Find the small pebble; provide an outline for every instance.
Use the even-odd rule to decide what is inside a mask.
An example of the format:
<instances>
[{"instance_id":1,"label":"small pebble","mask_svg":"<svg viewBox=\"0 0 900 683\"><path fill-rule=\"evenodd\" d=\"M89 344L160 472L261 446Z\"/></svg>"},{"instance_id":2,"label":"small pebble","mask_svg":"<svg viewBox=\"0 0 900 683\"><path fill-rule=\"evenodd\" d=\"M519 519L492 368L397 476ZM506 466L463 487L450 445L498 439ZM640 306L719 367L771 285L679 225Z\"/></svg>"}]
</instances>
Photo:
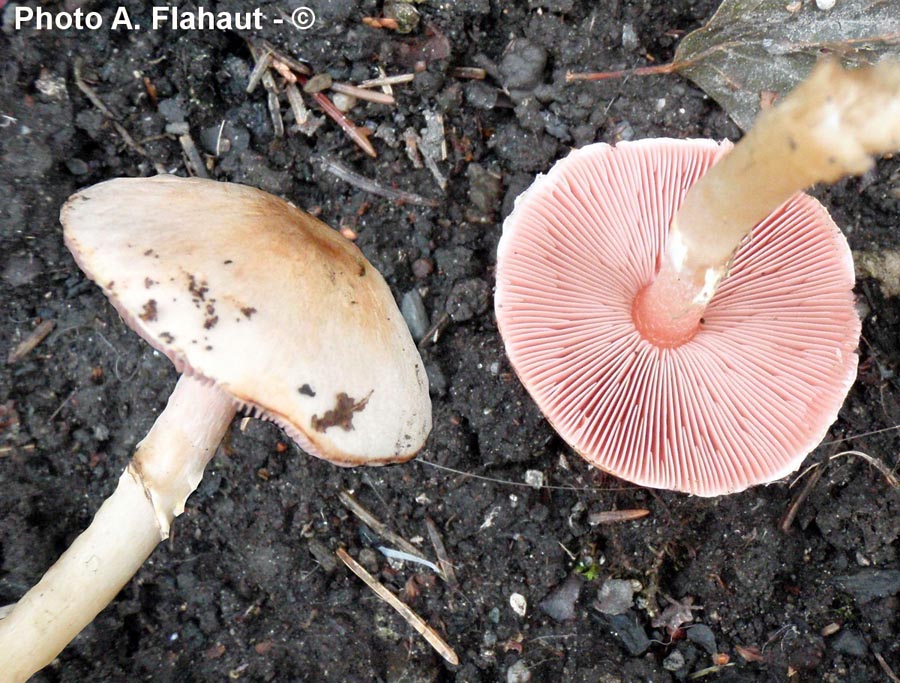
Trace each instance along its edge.
<instances>
[{"instance_id":1,"label":"small pebble","mask_svg":"<svg viewBox=\"0 0 900 683\"><path fill-rule=\"evenodd\" d=\"M841 628L840 624L833 622L822 628L821 633L822 637L827 637L833 635L838 632Z\"/></svg>"},{"instance_id":2,"label":"small pebble","mask_svg":"<svg viewBox=\"0 0 900 683\"><path fill-rule=\"evenodd\" d=\"M610 615L615 615L622 614L631 608L633 601L634 592L632 582L628 580L612 579L608 579L603 584L599 590L598 597L595 607L602 613Z\"/></svg>"},{"instance_id":3,"label":"small pebble","mask_svg":"<svg viewBox=\"0 0 900 683\"><path fill-rule=\"evenodd\" d=\"M900 592L900 570L865 569L851 576L836 577L834 581L841 589L851 594L857 602L863 604L879 598L886 598Z\"/></svg>"},{"instance_id":4,"label":"small pebble","mask_svg":"<svg viewBox=\"0 0 900 683\"><path fill-rule=\"evenodd\" d=\"M525 482L530 486L537 489L543 488L544 482L544 474L539 470L527 470L525 473Z\"/></svg>"},{"instance_id":5,"label":"small pebble","mask_svg":"<svg viewBox=\"0 0 900 683\"><path fill-rule=\"evenodd\" d=\"M414 276L418 279L423 279L432 273L434 269L434 264L429 258L420 258L413 261L411 268Z\"/></svg>"},{"instance_id":6,"label":"small pebble","mask_svg":"<svg viewBox=\"0 0 900 683\"><path fill-rule=\"evenodd\" d=\"M87 163L80 159L76 158L71 158L66 160L66 166L70 173L77 176L84 175L88 173L90 169Z\"/></svg>"},{"instance_id":7,"label":"small pebble","mask_svg":"<svg viewBox=\"0 0 900 683\"><path fill-rule=\"evenodd\" d=\"M509 599L510 605L514 612L520 617L524 617L527 611L527 601L525 597L518 593L512 593Z\"/></svg>"},{"instance_id":8,"label":"small pebble","mask_svg":"<svg viewBox=\"0 0 900 683\"><path fill-rule=\"evenodd\" d=\"M710 655L716 654L718 650L714 633L709 627L703 624L696 624L686 629L687 639L698 645Z\"/></svg>"},{"instance_id":9,"label":"small pebble","mask_svg":"<svg viewBox=\"0 0 900 683\"><path fill-rule=\"evenodd\" d=\"M632 614L622 614L614 615L596 614L596 617L610 633L617 637L620 643L632 657L638 657L649 649L651 642L646 633Z\"/></svg>"},{"instance_id":10,"label":"small pebble","mask_svg":"<svg viewBox=\"0 0 900 683\"><path fill-rule=\"evenodd\" d=\"M674 672L682 669L686 663L683 654L678 650L673 650L663 661L663 666L666 670Z\"/></svg>"},{"instance_id":11,"label":"small pebble","mask_svg":"<svg viewBox=\"0 0 900 683\"><path fill-rule=\"evenodd\" d=\"M836 0L816 0L816 5L818 9L823 10L829 10L833 8L836 4Z\"/></svg>"},{"instance_id":12,"label":"small pebble","mask_svg":"<svg viewBox=\"0 0 900 683\"><path fill-rule=\"evenodd\" d=\"M419 341L429 329L429 320L424 303L418 291L414 289L404 293L401 302L401 312L406 322L412 336L414 340Z\"/></svg>"},{"instance_id":13,"label":"small pebble","mask_svg":"<svg viewBox=\"0 0 900 683\"><path fill-rule=\"evenodd\" d=\"M639 41L633 25L626 22L622 28L622 47L627 51L635 51L639 46Z\"/></svg>"},{"instance_id":14,"label":"small pebble","mask_svg":"<svg viewBox=\"0 0 900 683\"><path fill-rule=\"evenodd\" d=\"M575 617L575 604L579 597L584 581L578 574L573 573L566 580L551 591L538 605L538 609L558 622L567 621Z\"/></svg>"},{"instance_id":15,"label":"small pebble","mask_svg":"<svg viewBox=\"0 0 900 683\"><path fill-rule=\"evenodd\" d=\"M508 668L506 677L507 683L529 683L532 679L532 674L524 660L519 660Z\"/></svg>"},{"instance_id":16,"label":"small pebble","mask_svg":"<svg viewBox=\"0 0 900 683\"><path fill-rule=\"evenodd\" d=\"M357 103L357 98L353 96L342 93L336 93L332 96L332 100L337 109L342 112L347 112L353 109Z\"/></svg>"}]
</instances>

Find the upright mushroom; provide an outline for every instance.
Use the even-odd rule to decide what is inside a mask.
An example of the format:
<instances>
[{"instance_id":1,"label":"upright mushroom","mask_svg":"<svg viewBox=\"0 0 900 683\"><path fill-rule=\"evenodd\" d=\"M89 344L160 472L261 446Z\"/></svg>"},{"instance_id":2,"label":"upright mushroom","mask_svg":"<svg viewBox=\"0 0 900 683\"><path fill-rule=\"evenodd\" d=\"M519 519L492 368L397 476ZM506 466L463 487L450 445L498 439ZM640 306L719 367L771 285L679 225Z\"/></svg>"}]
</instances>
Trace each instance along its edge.
<instances>
[{"instance_id":1,"label":"upright mushroom","mask_svg":"<svg viewBox=\"0 0 900 683\"><path fill-rule=\"evenodd\" d=\"M900 148L900 66L886 63L849 73L826 61L778 107L762 115L753 130L735 147L710 141L649 140L612 147L600 143L572 153L526 191L505 223L498 251L496 314L512 366L552 424L577 451L596 466L637 484L716 496L777 479L794 470L826 433L855 377L860 323L854 309L852 260L845 240L822 206L799 191L818 181L830 182L871 168L870 155Z\"/></svg>"},{"instance_id":2,"label":"upright mushroom","mask_svg":"<svg viewBox=\"0 0 900 683\"><path fill-rule=\"evenodd\" d=\"M116 179L74 194L61 211L65 240L82 270L98 283L127 324L173 362L182 375L168 403L91 524L0 623L0 664L6 681L22 681L49 662L114 597L161 540L195 488L238 408L279 424L305 451L340 465L377 465L409 459L422 447L431 427L430 398L421 359L385 282L357 248L321 222L280 199L246 186L162 175L151 179Z\"/></svg>"}]
</instances>

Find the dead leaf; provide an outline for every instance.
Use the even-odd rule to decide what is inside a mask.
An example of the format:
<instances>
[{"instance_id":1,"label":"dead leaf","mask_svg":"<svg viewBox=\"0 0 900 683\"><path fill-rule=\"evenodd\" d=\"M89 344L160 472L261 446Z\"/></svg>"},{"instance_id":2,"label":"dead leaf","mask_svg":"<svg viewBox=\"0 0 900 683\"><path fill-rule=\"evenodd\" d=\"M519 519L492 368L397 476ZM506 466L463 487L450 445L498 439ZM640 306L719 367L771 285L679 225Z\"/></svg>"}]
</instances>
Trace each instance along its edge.
<instances>
[{"instance_id":1,"label":"dead leaf","mask_svg":"<svg viewBox=\"0 0 900 683\"><path fill-rule=\"evenodd\" d=\"M782 0L725 0L706 25L686 36L678 46L671 69L688 77L720 104L743 130L748 130L759 113L761 93L769 91L782 96L792 89L805 77L821 54L831 53L839 55L846 66L877 62L885 54L897 55L900 44L900 2L896 0L838 0L833 9L824 11L808 0L795 12Z\"/></svg>"}]
</instances>

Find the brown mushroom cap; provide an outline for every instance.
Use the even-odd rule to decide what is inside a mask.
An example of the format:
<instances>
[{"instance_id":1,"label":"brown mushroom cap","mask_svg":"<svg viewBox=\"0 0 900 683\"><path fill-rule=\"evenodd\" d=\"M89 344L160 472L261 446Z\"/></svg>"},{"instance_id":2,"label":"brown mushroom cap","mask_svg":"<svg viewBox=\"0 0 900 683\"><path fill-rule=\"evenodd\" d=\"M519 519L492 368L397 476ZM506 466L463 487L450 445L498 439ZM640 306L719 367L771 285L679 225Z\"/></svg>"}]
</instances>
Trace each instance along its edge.
<instances>
[{"instance_id":1,"label":"brown mushroom cap","mask_svg":"<svg viewBox=\"0 0 900 683\"><path fill-rule=\"evenodd\" d=\"M431 408L427 380L418 352L386 282L355 246L323 223L290 204L264 192L242 185L162 175L153 178L111 180L80 191L67 202L61 214L66 243L83 271L100 286L127 323L182 371L206 377L261 417L279 423L306 451L340 465L378 464L409 459L420 450L431 428Z\"/></svg>"},{"instance_id":2,"label":"brown mushroom cap","mask_svg":"<svg viewBox=\"0 0 900 683\"><path fill-rule=\"evenodd\" d=\"M756 226L735 255L729 273L705 309L697 331L662 339L655 326L635 315L638 295L653 281L667 246L670 224L689 187L732 147L710 141L657 139L616 145L594 144L570 154L522 195L505 224L498 251L496 313L508 356L520 379L561 436L586 459L604 470L638 484L708 496L740 491L751 485L774 481L793 471L826 434L856 376L860 323L855 310L853 264L845 238L819 203L800 192ZM644 309L647 314L678 314Z\"/></svg>"}]
</instances>

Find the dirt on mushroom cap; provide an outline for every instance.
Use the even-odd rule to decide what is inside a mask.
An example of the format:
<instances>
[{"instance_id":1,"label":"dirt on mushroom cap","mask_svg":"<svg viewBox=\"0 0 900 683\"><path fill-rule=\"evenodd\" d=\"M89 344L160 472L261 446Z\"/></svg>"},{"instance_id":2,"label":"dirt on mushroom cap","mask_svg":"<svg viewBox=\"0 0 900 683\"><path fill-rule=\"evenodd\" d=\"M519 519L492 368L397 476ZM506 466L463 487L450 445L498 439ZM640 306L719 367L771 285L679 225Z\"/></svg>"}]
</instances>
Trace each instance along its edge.
<instances>
[{"instance_id":1,"label":"dirt on mushroom cap","mask_svg":"<svg viewBox=\"0 0 900 683\"><path fill-rule=\"evenodd\" d=\"M307 451L341 464L373 464L408 459L420 449L430 429L430 399L422 362L386 283L357 248L326 225L276 197L246 186L160 175L151 179L118 179L87 188L71 198L62 211L66 241L82 268L101 286L122 315L146 339L182 369L212 379L240 402L283 426ZM314 420L336 409L343 394L360 406L341 425L314 429Z\"/></svg>"}]
</instances>

